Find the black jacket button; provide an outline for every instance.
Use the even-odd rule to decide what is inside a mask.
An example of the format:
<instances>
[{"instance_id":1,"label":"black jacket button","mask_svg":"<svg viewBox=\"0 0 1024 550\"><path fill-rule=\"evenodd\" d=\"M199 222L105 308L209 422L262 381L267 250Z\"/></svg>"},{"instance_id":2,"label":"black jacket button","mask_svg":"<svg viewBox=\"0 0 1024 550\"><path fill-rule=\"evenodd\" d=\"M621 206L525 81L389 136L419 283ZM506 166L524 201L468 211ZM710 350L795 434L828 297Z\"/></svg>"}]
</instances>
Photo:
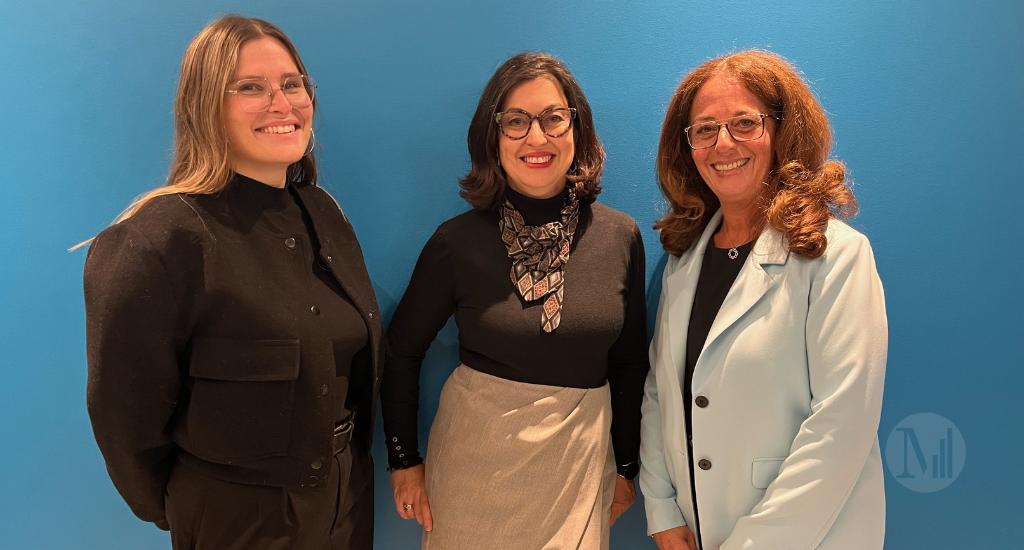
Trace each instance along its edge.
<instances>
[{"instance_id":1,"label":"black jacket button","mask_svg":"<svg viewBox=\"0 0 1024 550\"><path fill-rule=\"evenodd\" d=\"M320 310L317 305L316 307L315 305L310 308L311 315L318 316L320 315Z\"/></svg>"},{"instance_id":2,"label":"black jacket button","mask_svg":"<svg viewBox=\"0 0 1024 550\"><path fill-rule=\"evenodd\" d=\"M315 487L319 484L319 479L315 476L310 476L310 477L307 483L310 486Z\"/></svg>"},{"instance_id":3,"label":"black jacket button","mask_svg":"<svg viewBox=\"0 0 1024 550\"><path fill-rule=\"evenodd\" d=\"M323 465L321 461L317 460L316 460L311 463L311 465L312 469L317 470L319 470Z\"/></svg>"},{"instance_id":4,"label":"black jacket button","mask_svg":"<svg viewBox=\"0 0 1024 550\"><path fill-rule=\"evenodd\" d=\"M296 239L292 238L293 237L289 237L284 240L284 242L285 246L291 249L295 247L296 245Z\"/></svg>"},{"instance_id":5,"label":"black jacket button","mask_svg":"<svg viewBox=\"0 0 1024 550\"><path fill-rule=\"evenodd\" d=\"M709 400L704 396L697 396L695 399L695 403L698 407L703 408L707 407L709 403Z\"/></svg>"},{"instance_id":6,"label":"black jacket button","mask_svg":"<svg viewBox=\"0 0 1024 550\"><path fill-rule=\"evenodd\" d=\"M322 385L319 390L321 396L326 396L329 392L329 387L326 385Z\"/></svg>"},{"instance_id":7,"label":"black jacket button","mask_svg":"<svg viewBox=\"0 0 1024 550\"><path fill-rule=\"evenodd\" d=\"M709 460L705 459L701 459L698 463L698 467L703 470L710 470L712 466L712 464Z\"/></svg>"}]
</instances>

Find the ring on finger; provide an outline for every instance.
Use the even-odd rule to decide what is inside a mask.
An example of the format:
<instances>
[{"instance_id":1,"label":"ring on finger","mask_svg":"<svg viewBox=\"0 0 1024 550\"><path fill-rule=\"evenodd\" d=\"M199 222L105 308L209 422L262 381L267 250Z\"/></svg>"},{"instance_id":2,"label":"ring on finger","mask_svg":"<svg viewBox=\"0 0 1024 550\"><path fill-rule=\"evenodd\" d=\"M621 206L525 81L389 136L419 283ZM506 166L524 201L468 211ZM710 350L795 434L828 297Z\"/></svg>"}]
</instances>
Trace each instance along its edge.
<instances>
[{"instance_id":1,"label":"ring on finger","mask_svg":"<svg viewBox=\"0 0 1024 550\"><path fill-rule=\"evenodd\" d=\"M408 511L412 509L413 507L413 505L408 503L403 504L404 510Z\"/></svg>"}]
</instances>

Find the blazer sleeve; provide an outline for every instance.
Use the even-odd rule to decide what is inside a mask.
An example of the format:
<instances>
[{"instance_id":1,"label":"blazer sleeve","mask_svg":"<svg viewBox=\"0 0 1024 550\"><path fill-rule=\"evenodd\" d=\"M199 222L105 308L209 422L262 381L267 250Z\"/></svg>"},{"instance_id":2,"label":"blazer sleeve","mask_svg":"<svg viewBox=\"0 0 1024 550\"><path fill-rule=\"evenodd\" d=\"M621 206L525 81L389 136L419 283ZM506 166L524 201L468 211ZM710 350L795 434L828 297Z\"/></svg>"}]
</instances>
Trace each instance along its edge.
<instances>
[{"instance_id":1,"label":"blazer sleeve","mask_svg":"<svg viewBox=\"0 0 1024 550\"><path fill-rule=\"evenodd\" d=\"M649 535L687 524L676 501L677 491L668 469L664 445L661 404L658 396L657 379L660 361L666 361L657 355L663 318L667 315L665 295L662 289L657 310L656 328L649 355L651 367L645 382L642 405L640 460L639 484L643 494Z\"/></svg>"},{"instance_id":2,"label":"blazer sleeve","mask_svg":"<svg viewBox=\"0 0 1024 550\"><path fill-rule=\"evenodd\" d=\"M844 505L858 479L876 439L880 416L887 349L887 324L883 291L868 240L859 233L848 231L829 243L822 265L811 281L806 326L806 348L811 396L811 414L801 425L777 477L748 515L739 519L732 533L721 546L721 550L795 548L815 548L825 536Z\"/></svg>"},{"instance_id":3,"label":"blazer sleeve","mask_svg":"<svg viewBox=\"0 0 1024 550\"><path fill-rule=\"evenodd\" d=\"M177 405L181 383L177 358L185 343L177 302L163 259L140 233L125 222L101 232L90 248L84 271L88 367L87 406L94 433L112 481L133 512L144 521L161 522L165 520L164 497L167 479L175 459L176 447L171 438L169 426Z\"/></svg>"}]
</instances>

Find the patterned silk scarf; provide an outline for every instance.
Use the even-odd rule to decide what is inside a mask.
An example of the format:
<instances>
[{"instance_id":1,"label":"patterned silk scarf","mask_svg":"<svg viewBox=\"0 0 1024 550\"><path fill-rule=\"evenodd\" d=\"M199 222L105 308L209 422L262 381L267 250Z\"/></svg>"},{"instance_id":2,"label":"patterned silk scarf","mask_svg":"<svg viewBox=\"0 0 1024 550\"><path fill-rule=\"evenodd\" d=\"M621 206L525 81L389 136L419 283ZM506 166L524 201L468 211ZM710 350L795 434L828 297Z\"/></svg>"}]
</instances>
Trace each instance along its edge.
<instances>
[{"instance_id":1,"label":"patterned silk scarf","mask_svg":"<svg viewBox=\"0 0 1024 550\"><path fill-rule=\"evenodd\" d=\"M574 233L578 222L579 204L575 190L570 188L568 204L561 210L561 220L538 226L526 225L522 216L506 198L501 210L502 217L499 222L502 238L508 249L508 255L512 260L511 279L520 295L528 302L547 297L542 307L541 328L546 332L552 332L559 327L563 301L564 269L568 259Z\"/></svg>"}]
</instances>

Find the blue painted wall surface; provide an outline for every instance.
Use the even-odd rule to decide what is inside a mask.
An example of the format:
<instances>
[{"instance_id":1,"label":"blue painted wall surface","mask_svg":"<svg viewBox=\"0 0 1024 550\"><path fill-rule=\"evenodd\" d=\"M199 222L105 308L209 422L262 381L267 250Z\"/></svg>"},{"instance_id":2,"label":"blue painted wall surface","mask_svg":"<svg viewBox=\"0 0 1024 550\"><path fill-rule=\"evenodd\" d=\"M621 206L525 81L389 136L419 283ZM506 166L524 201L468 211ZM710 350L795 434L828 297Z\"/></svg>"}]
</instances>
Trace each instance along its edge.
<instances>
[{"instance_id":1,"label":"blue painted wall surface","mask_svg":"<svg viewBox=\"0 0 1024 550\"><path fill-rule=\"evenodd\" d=\"M0 3L0 173L2 246L0 276L0 549L169 549L168 535L133 518L111 485L91 433L83 399L86 374L81 274L85 253L66 249L102 230L132 198L164 181L171 145L173 95L181 56L190 38L215 16L234 11L275 21L293 37L320 87L319 137L325 187L337 197L358 231L382 309L389 317L407 284L415 258L435 225L467 208L457 195L456 179L469 168L464 136L479 93L498 63L527 48L552 52L566 61L587 92L608 156L602 201L635 217L644 230L650 278L663 256L651 225L664 206L655 186L654 161L660 124L671 93L683 74L711 56L751 47L770 49L796 62L830 114L836 136L835 156L847 162L863 212L853 224L871 238L887 297L891 341L881 433L883 444L896 422L915 412L935 412L952 420L964 435L968 457L960 478L939 493L913 494L887 475L888 548L1021 548L1024 543L1024 348L1024 254L1024 9L1020 1L880 1L806 2L584 1L497 3L474 1L191 1L171 2L38 0ZM377 548L415 548L419 530L393 513L379 432L377 457ZM455 330L449 325L439 336L425 365L422 428L425 437L443 380L457 362ZM639 502L613 529L612 548L652 548Z\"/></svg>"}]
</instances>

